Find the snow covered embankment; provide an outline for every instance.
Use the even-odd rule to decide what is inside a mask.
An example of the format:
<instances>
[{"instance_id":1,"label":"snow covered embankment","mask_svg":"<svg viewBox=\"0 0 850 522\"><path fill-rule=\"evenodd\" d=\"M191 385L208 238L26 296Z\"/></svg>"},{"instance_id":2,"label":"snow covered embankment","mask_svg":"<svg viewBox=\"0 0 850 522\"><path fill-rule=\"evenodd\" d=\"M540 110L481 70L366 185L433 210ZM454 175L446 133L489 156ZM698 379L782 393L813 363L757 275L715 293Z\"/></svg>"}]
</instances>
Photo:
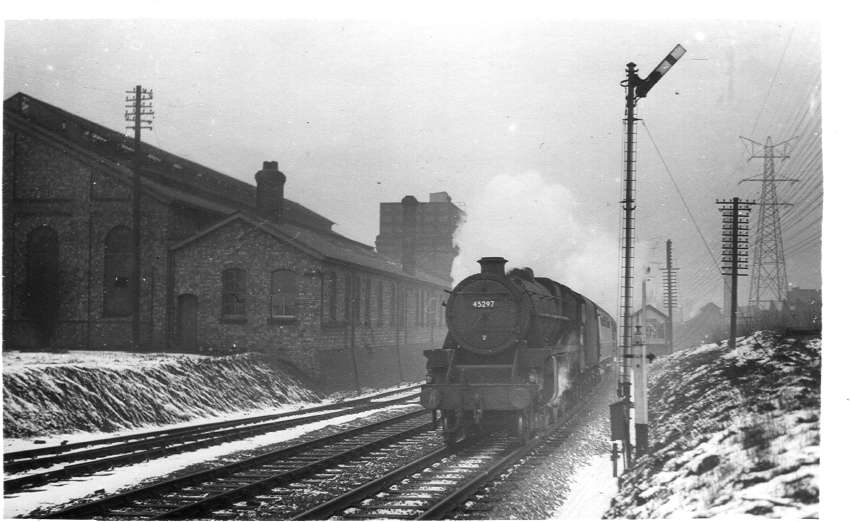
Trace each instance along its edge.
<instances>
[{"instance_id":1,"label":"snow covered embankment","mask_svg":"<svg viewBox=\"0 0 850 522\"><path fill-rule=\"evenodd\" d=\"M135 354L119 352L73 352L66 354L35 354L23 352L8 352L3 355L3 400L4 436L25 438L78 431L115 431L120 429L167 424L220 414L318 400L316 395L286 373L286 369L257 354L243 354L225 357L161 354Z\"/></svg>"},{"instance_id":2,"label":"snow covered embankment","mask_svg":"<svg viewBox=\"0 0 850 522\"><path fill-rule=\"evenodd\" d=\"M651 454L638 460L633 468L624 474L622 487L605 518L647 518L758 515L793 517L818 516L819 494L819 455L821 340L783 339L768 333L758 333L733 349L711 345L674 353L655 364L650 376Z\"/></svg>"}]
</instances>

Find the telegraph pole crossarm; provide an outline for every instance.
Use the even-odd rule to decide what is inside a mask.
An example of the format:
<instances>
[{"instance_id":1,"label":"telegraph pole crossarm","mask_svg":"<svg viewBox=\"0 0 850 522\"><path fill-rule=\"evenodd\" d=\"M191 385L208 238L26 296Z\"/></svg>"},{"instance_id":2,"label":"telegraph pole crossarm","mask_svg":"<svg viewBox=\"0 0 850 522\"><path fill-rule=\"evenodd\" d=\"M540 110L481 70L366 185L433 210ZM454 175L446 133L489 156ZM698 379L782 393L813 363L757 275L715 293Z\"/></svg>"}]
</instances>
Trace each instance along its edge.
<instances>
[{"instance_id":1,"label":"telegraph pole crossarm","mask_svg":"<svg viewBox=\"0 0 850 522\"><path fill-rule=\"evenodd\" d=\"M722 260L721 275L731 276L730 325L728 346L732 347L736 345L737 331L737 280L739 276L745 276L748 268L748 244L749 214L752 206L755 202L734 197L731 201L727 200L716 200L722 215Z\"/></svg>"}]
</instances>

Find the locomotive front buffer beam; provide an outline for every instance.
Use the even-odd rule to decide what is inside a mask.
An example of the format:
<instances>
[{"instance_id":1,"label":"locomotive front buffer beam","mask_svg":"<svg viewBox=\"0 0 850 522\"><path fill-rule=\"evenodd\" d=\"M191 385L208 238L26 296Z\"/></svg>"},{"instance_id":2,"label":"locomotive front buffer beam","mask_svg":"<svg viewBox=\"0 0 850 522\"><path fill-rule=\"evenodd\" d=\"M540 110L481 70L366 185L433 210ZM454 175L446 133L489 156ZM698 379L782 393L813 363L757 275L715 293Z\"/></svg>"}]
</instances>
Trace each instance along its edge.
<instances>
[{"instance_id":1,"label":"locomotive front buffer beam","mask_svg":"<svg viewBox=\"0 0 850 522\"><path fill-rule=\"evenodd\" d=\"M422 385L420 398L420 402L426 409L435 410L470 411L521 411L532 405L536 396L540 392L537 384L484 384L456 384Z\"/></svg>"}]
</instances>

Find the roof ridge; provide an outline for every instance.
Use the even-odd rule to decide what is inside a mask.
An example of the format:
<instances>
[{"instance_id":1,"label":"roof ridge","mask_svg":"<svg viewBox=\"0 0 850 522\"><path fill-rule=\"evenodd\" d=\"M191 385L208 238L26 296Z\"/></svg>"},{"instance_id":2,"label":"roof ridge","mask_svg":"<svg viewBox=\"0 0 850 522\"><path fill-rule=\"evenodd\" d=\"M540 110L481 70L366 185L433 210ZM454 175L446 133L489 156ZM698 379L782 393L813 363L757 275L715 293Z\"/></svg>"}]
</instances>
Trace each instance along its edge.
<instances>
[{"instance_id":1,"label":"roof ridge","mask_svg":"<svg viewBox=\"0 0 850 522\"><path fill-rule=\"evenodd\" d=\"M141 140L141 148L146 160L143 168L147 175L157 174L161 183L183 189L201 190L209 194L208 198L212 200L223 198L232 205L252 207L256 186L249 183ZM18 114L53 132L66 130L69 123L76 126L80 133L80 137L68 136L71 140L88 148L96 148L98 153L107 155L104 146L111 143L115 146L109 152L114 155L127 155L134 151L134 140L117 131L22 92L18 92L4 101L4 110ZM294 220L308 227L310 221L315 221L314 226L330 229L335 222L293 200L284 197L283 202L294 214ZM33 117L30 113L31 106L37 106L43 118ZM180 175L180 170L189 173L195 172L195 176ZM51 116L59 116L53 122Z\"/></svg>"}]
</instances>

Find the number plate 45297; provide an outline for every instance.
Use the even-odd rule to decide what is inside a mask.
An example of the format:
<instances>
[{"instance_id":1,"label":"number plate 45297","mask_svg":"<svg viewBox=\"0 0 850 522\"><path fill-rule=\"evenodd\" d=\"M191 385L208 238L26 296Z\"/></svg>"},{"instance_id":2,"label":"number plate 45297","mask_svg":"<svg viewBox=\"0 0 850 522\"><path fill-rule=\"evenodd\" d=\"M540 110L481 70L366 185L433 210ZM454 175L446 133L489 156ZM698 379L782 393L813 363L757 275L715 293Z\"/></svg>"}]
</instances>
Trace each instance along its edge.
<instances>
[{"instance_id":1,"label":"number plate 45297","mask_svg":"<svg viewBox=\"0 0 850 522\"><path fill-rule=\"evenodd\" d=\"M494 308L495 306L495 300L476 300L472 302L472 306L475 308Z\"/></svg>"}]
</instances>

